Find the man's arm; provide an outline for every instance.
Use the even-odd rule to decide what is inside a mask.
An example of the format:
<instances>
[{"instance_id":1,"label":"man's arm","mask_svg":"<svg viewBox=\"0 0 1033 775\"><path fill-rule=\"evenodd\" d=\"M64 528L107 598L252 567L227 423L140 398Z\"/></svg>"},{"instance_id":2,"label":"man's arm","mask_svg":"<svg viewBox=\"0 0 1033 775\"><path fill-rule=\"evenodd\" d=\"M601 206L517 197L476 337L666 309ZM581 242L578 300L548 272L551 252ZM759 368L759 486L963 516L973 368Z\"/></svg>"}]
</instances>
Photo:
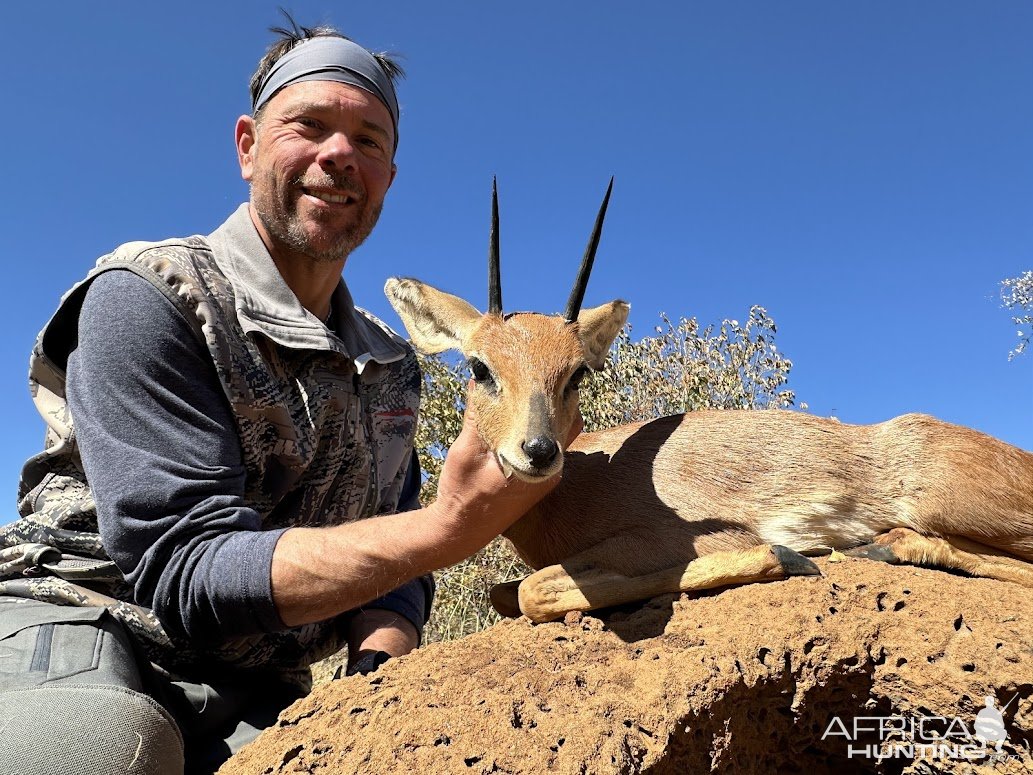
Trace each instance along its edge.
<instances>
[{"instance_id":1,"label":"man's arm","mask_svg":"<svg viewBox=\"0 0 1033 775\"><path fill-rule=\"evenodd\" d=\"M348 667L353 666L362 659L377 652L383 652L392 657L404 656L418 647L420 637L418 632L409 620L389 610L371 608L364 609L355 615L349 625L348 638Z\"/></svg>"},{"instance_id":2,"label":"man's arm","mask_svg":"<svg viewBox=\"0 0 1033 775\"><path fill-rule=\"evenodd\" d=\"M129 271L115 270L97 277L86 294L80 314L77 346L68 358L66 391L81 457L97 506L99 528L106 550L133 587L136 601L153 609L170 634L203 642L284 629L271 594L271 559L282 530L263 530L260 515L244 501L245 472L234 417L206 348L196 339L190 324L174 304L147 281ZM421 627L428 607L421 594L393 594L380 601Z\"/></svg>"},{"instance_id":3,"label":"man's arm","mask_svg":"<svg viewBox=\"0 0 1033 775\"><path fill-rule=\"evenodd\" d=\"M114 270L98 276L86 293L79 318L78 345L68 358L66 392L82 462L97 505L99 529L106 549L133 588L137 602L153 609L170 634L203 642L282 629L269 589L269 566L280 531L261 531L261 516L244 502L245 473L235 421L206 348L195 338L190 324L170 300L144 279L128 271Z\"/></svg>"},{"instance_id":4,"label":"man's arm","mask_svg":"<svg viewBox=\"0 0 1033 775\"><path fill-rule=\"evenodd\" d=\"M558 478L543 484L529 484L515 478L507 480L488 448L481 441L474 422L468 417L459 438L449 451L435 502L420 510L380 516L338 526L322 528L294 528L283 533L274 550L272 568L272 593L279 615L287 625L294 626L325 619L358 606L419 575L454 564L478 551L525 513L558 483Z\"/></svg>"},{"instance_id":5,"label":"man's arm","mask_svg":"<svg viewBox=\"0 0 1033 775\"><path fill-rule=\"evenodd\" d=\"M261 529L260 516L243 501L245 475L233 417L206 351L194 338L189 325L172 303L142 278L126 271L112 271L98 277L86 295L82 310L78 348L69 358L67 391L83 463L97 502L99 527L107 550L134 589L139 603L153 608L170 633L204 641L277 630L289 625L322 620L366 604L410 579L469 557L520 516L555 484L533 485L506 480L490 452L483 446L469 417L443 471L438 500L429 508L327 528Z\"/></svg>"},{"instance_id":6,"label":"man's arm","mask_svg":"<svg viewBox=\"0 0 1033 775\"><path fill-rule=\"evenodd\" d=\"M318 621L351 609L416 576L457 563L476 552L509 527L558 484L559 476L542 483L529 484L514 477L508 480L476 430L476 419L469 410L459 437L449 450L442 472L436 502L420 510L387 515L333 527L288 529L280 538L273 553L272 578L273 597L280 617L291 626ZM580 422L567 441L568 445L580 430Z\"/></svg>"},{"instance_id":7,"label":"man's arm","mask_svg":"<svg viewBox=\"0 0 1033 775\"><path fill-rule=\"evenodd\" d=\"M430 615L434 592L434 581L431 574L426 574L363 606L349 618L347 628L348 666L354 669L359 661L380 651L394 657L406 654L419 646L423 628ZM422 479L417 452L413 450L398 502L398 512L420 509L419 497Z\"/></svg>"}]
</instances>

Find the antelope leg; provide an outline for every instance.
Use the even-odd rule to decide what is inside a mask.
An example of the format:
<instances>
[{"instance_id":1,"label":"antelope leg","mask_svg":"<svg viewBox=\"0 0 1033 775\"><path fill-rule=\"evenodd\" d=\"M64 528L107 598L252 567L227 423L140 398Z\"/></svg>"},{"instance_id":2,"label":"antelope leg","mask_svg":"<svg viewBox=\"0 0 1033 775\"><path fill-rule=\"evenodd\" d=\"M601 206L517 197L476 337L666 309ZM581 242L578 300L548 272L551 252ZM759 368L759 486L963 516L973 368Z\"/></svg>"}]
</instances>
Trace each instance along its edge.
<instances>
[{"instance_id":1,"label":"antelope leg","mask_svg":"<svg viewBox=\"0 0 1033 775\"><path fill-rule=\"evenodd\" d=\"M924 535L908 528L895 528L876 537L873 543L851 549L845 554L892 563L902 563L959 570L974 576L1013 582L1028 587L1033 587L1033 564L1009 555L1004 552L968 539L957 536L933 537Z\"/></svg>"},{"instance_id":2,"label":"antelope leg","mask_svg":"<svg viewBox=\"0 0 1033 775\"><path fill-rule=\"evenodd\" d=\"M522 580L518 579L495 585L489 590L489 599L494 609L502 616L512 618L520 617L521 613L519 605L518 590Z\"/></svg>"},{"instance_id":3,"label":"antelope leg","mask_svg":"<svg viewBox=\"0 0 1033 775\"><path fill-rule=\"evenodd\" d=\"M627 576L596 566L579 566L573 562L543 568L520 582L518 598L520 611L534 622L543 622L559 618L569 611L586 611L646 599L661 594L702 590L724 586L780 579L795 575L821 575L817 566L805 557L783 546L763 545L747 549L718 552L695 559L687 564L639 576Z\"/></svg>"}]
</instances>

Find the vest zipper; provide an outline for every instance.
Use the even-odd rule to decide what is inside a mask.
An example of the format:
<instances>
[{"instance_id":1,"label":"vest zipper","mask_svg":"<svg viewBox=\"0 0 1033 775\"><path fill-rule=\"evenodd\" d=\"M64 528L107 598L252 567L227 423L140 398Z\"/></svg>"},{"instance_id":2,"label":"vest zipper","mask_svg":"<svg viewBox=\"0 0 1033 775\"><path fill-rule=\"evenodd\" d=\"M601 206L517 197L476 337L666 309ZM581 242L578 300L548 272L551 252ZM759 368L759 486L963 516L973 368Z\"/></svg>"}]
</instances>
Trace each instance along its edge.
<instances>
[{"instance_id":1,"label":"vest zipper","mask_svg":"<svg viewBox=\"0 0 1033 775\"><path fill-rule=\"evenodd\" d=\"M379 494L377 451L373 431L372 422L368 412L364 392L360 375L356 372L353 376L353 382L360 405L361 420L365 429L367 440L366 446L369 454L369 467L370 473L367 479L367 484L360 510L360 518L371 516L376 512L378 505L377 499Z\"/></svg>"}]
</instances>

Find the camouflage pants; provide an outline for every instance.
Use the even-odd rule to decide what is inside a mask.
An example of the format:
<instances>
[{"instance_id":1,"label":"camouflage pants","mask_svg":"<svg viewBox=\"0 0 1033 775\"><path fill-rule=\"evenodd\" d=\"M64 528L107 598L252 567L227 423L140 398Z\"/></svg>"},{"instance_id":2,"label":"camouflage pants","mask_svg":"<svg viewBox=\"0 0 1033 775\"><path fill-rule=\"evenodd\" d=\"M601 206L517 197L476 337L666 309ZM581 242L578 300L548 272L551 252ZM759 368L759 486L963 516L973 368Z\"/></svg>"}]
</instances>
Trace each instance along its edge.
<instances>
[{"instance_id":1,"label":"camouflage pants","mask_svg":"<svg viewBox=\"0 0 1033 775\"><path fill-rule=\"evenodd\" d=\"M232 676L211 682L171 680L139 656L123 626L103 608L61 606L29 599L0 596L0 770L25 775L99 773L146 775L179 775L183 773L209 773L276 719L279 711L299 696L297 688L279 683Z\"/></svg>"}]
</instances>

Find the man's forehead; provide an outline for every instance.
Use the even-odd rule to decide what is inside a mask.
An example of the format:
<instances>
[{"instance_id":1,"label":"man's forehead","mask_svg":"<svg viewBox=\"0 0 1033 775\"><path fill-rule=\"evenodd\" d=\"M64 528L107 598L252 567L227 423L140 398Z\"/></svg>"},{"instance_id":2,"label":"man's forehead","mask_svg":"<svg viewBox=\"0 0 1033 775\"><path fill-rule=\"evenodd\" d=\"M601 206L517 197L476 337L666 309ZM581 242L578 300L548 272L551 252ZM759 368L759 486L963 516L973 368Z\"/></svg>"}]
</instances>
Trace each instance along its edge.
<instances>
[{"instance_id":1,"label":"man's forehead","mask_svg":"<svg viewBox=\"0 0 1033 775\"><path fill-rule=\"evenodd\" d=\"M289 86L307 82L333 82L357 87L377 98L387 111L395 140L397 145L398 106L389 65L367 50L350 40L338 35L319 35L300 41L273 64L253 91L252 114L257 116L259 112ZM371 111L376 107L370 104Z\"/></svg>"},{"instance_id":2,"label":"man's forehead","mask_svg":"<svg viewBox=\"0 0 1033 775\"><path fill-rule=\"evenodd\" d=\"M280 90L269 102L269 106L294 106L300 103L308 103L330 107L341 105L358 109L372 108L377 109L390 121L390 114L386 106L373 94L359 87L335 81L310 80L289 85Z\"/></svg>"},{"instance_id":3,"label":"man's forehead","mask_svg":"<svg viewBox=\"0 0 1033 775\"><path fill-rule=\"evenodd\" d=\"M359 87L334 81L305 81L286 86L267 103L266 109L284 115L303 110L336 111L357 112L366 121L390 136L391 116L387 107L374 95Z\"/></svg>"}]
</instances>

